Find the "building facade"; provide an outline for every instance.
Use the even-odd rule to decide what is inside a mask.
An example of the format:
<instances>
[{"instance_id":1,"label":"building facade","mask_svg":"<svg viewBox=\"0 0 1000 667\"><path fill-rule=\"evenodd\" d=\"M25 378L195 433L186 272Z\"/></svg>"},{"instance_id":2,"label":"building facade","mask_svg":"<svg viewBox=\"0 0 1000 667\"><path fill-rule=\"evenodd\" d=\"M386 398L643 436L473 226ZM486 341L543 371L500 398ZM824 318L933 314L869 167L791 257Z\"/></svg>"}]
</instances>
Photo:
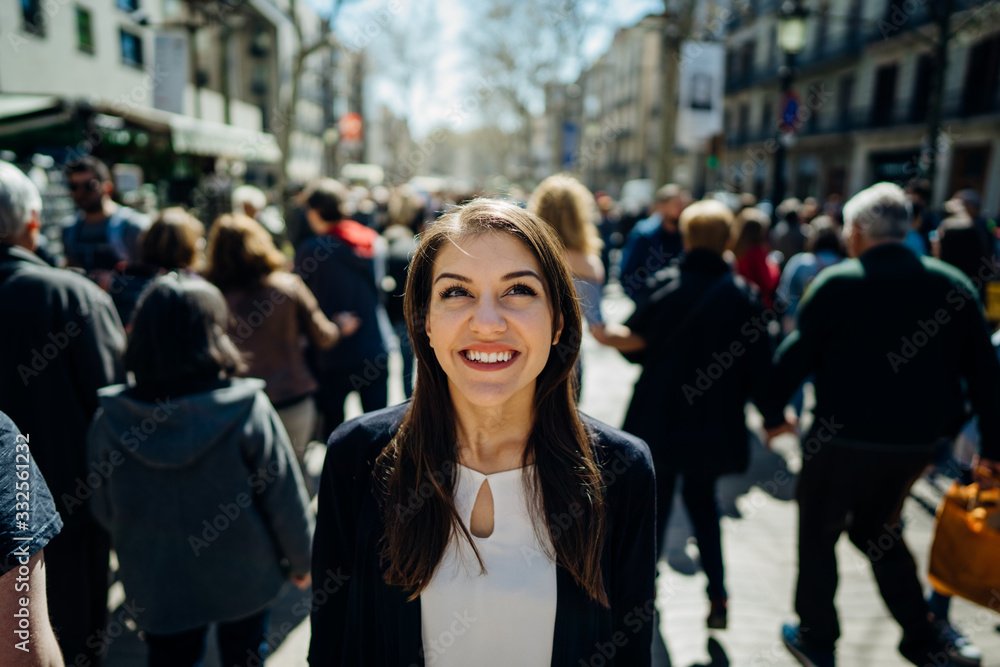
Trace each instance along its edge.
<instances>
[{"instance_id":1,"label":"building facade","mask_svg":"<svg viewBox=\"0 0 1000 667\"><path fill-rule=\"evenodd\" d=\"M992 216L1000 205L1000 15L996 2L954 0L944 77L940 131L933 149L928 142L933 79L939 33L930 2L863 2L859 0L833 0L821 3L807 2L807 37L804 50L792 61L793 87L801 106L794 124L798 130L791 134L779 128L782 99L778 69L785 61L777 40L778 1L736 3L726 42L725 150L719 171L712 176L716 188L768 198L773 189L777 141L783 141L788 155L784 177L788 196L848 197L878 180L904 183L925 173L926 152L934 149L937 163L933 201L936 206L958 189L975 188L983 197L984 210Z\"/></svg>"}]
</instances>

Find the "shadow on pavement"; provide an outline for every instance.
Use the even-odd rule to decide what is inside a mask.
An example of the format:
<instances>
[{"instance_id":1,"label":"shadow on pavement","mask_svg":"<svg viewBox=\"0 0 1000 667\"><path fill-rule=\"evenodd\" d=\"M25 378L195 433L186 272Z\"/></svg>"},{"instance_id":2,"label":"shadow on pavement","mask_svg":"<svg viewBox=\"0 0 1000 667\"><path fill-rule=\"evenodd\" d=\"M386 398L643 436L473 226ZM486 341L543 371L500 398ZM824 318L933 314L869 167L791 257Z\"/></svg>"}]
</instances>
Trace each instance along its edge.
<instances>
[{"instance_id":1,"label":"shadow on pavement","mask_svg":"<svg viewBox=\"0 0 1000 667\"><path fill-rule=\"evenodd\" d=\"M768 450L755 432L751 432L749 438L750 458L748 468L743 474L720 476L716 488L720 515L736 519L743 518L737 501L757 487L770 496L782 501L794 500L796 477L790 470L784 457L779 453ZM693 529L681 497L678 484L665 537L663 555L671 569L682 575L691 576L698 572L700 566L694 550L688 547L693 541Z\"/></svg>"},{"instance_id":2,"label":"shadow on pavement","mask_svg":"<svg viewBox=\"0 0 1000 667\"><path fill-rule=\"evenodd\" d=\"M295 628L308 617L311 604L311 592L301 591L290 585L272 608L271 627L267 638L270 646L270 653L273 654ZM104 667L131 667L148 664L147 648L138 631L126 628L120 635L115 635L109 643ZM205 659L201 667L220 667L215 629L213 625L208 634ZM260 661L254 656L247 655L246 667L259 667ZM111 612L112 619L118 615L118 609Z\"/></svg>"},{"instance_id":3,"label":"shadow on pavement","mask_svg":"<svg viewBox=\"0 0 1000 667\"><path fill-rule=\"evenodd\" d=\"M727 654L721 644L714 638L709 638L707 646L710 661L706 664L698 663L691 665L691 667L728 667L730 664Z\"/></svg>"}]
</instances>

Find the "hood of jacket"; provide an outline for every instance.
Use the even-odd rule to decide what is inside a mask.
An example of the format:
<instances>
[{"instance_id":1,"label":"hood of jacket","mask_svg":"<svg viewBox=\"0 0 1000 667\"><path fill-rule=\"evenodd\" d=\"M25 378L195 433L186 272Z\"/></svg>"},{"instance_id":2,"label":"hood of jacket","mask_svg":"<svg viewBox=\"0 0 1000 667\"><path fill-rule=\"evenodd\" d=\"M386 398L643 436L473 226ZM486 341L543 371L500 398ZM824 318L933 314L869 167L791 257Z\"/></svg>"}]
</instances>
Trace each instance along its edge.
<instances>
[{"instance_id":1,"label":"hood of jacket","mask_svg":"<svg viewBox=\"0 0 1000 667\"><path fill-rule=\"evenodd\" d=\"M149 402L138 400L128 395L126 385L114 385L98 390L100 411L95 418L94 429L105 429L106 442L112 442L114 448L150 467L165 469L178 469L191 466L220 443L227 440L234 429L242 429L256 401L262 400L263 380L236 378L230 386L209 391Z\"/></svg>"}]
</instances>

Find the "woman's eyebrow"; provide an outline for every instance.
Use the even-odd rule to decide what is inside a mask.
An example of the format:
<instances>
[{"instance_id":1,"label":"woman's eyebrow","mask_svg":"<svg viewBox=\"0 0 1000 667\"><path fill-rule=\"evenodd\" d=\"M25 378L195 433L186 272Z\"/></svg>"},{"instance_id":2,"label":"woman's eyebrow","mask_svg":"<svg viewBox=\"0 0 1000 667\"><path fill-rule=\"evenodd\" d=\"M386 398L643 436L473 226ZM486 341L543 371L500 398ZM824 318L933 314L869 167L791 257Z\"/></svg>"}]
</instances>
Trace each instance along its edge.
<instances>
[{"instance_id":1,"label":"woman's eyebrow","mask_svg":"<svg viewBox=\"0 0 1000 667\"><path fill-rule=\"evenodd\" d=\"M443 273L438 275L434 282L435 283L443 279L450 279L465 283L470 283L473 281L469 278L458 274L450 273Z\"/></svg>"},{"instance_id":2,"label":"woman's eyebrow","mask_svg":"<svg viewBox=\"0 0 1000 667\"><path fill-rule=\"evenodd\" d=\"M511 280L523 277L532 277L541 282L542 282L541 278L539 277L537 273L531 270L522 270L505 274L502 278L503 281Z\"/></svg>"},{"instance_id":3,"label":"woman's eyebrow","mask_svg":"<svg viewBox=\"0 0 1000 667\"><path fill-rule=\"evenodd\" d=\"M521 270L508 273L501 277L502 282L524 277L532 277L542 283L541 279L535 271L529 270ZM443 279L450 279L465 283L472 283L473 279L458 274L445 272L437 276L434 281L434 284Z\"/></svg>"}]
</instances>

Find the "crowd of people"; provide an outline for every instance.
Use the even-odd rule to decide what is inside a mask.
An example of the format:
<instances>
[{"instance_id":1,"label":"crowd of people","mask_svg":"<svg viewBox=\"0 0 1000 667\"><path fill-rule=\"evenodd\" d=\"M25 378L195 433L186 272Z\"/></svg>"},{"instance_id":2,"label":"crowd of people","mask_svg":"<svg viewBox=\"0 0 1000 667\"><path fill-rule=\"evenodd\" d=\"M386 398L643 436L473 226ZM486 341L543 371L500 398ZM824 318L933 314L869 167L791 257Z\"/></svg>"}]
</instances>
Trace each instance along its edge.
<instances>
[{"instance_id":1,"label":"crowd of people","mask_svg":"<svg viewBox=\"0 0 1000 667\"><path fill-rule=\"evenodd\" d=\"M975 415L981 450L958 467L984 486L1000 482L1000 371L983 308L996 278L997 236L973 191L960 191L935 216L927 183L877 184L849 199L781 201L771 216L747 194L734 206L671 184L658 189L649 216L623 227L612 198L563 173L546 179L523 201L478 198L453 208L404 186L368 200L335 179L320 179L301 191L285 225L255 187L233 191L233 212L205 222L179 206L147 216L116 203L108 166L88 156L67 165L65 174L78 214L61 235L66 269L39 246L41 200L32 182L12 164L0 163L0 298L15 326L0 328L0 431L3 474L4 597L14 574L31 578L34 664L100 664L104 657L111 550L153 665L200 665L214 623L223 664L261 664L269 653L270 608L288 584L316 591L309 660L313 665L400 664L576 664L605 644L615 646L615 665L650 664L657 557L677 489L690 515L708 584L708 628L727 628L729 607L715 486L720 475L747 470L749 456L746 404L752 401L764 417L766 439L795 432L802 442L796 623L782 628L783 642L804 665L833 665L837 638L835 542L843 531L859 547L894 536L871 565L881 593L904 633L899 652L914 664L978 665L979 651L949 623L947 597L926 598L902 534L900 507L911 485ZM584 332L642 367L621 431L579 414ZM605 320L601 309L609 284L617 284L636 307L625 324ZM406 403L388 408L389 358L401 354ZM308 465L316 440L329 443L318 487ZM345 424L345 399L357 393L366 416ZM808 430L800 428L806 394L815 394ZM5 463L23 451L23 466Z\"/></svg>"}]
</instances>

